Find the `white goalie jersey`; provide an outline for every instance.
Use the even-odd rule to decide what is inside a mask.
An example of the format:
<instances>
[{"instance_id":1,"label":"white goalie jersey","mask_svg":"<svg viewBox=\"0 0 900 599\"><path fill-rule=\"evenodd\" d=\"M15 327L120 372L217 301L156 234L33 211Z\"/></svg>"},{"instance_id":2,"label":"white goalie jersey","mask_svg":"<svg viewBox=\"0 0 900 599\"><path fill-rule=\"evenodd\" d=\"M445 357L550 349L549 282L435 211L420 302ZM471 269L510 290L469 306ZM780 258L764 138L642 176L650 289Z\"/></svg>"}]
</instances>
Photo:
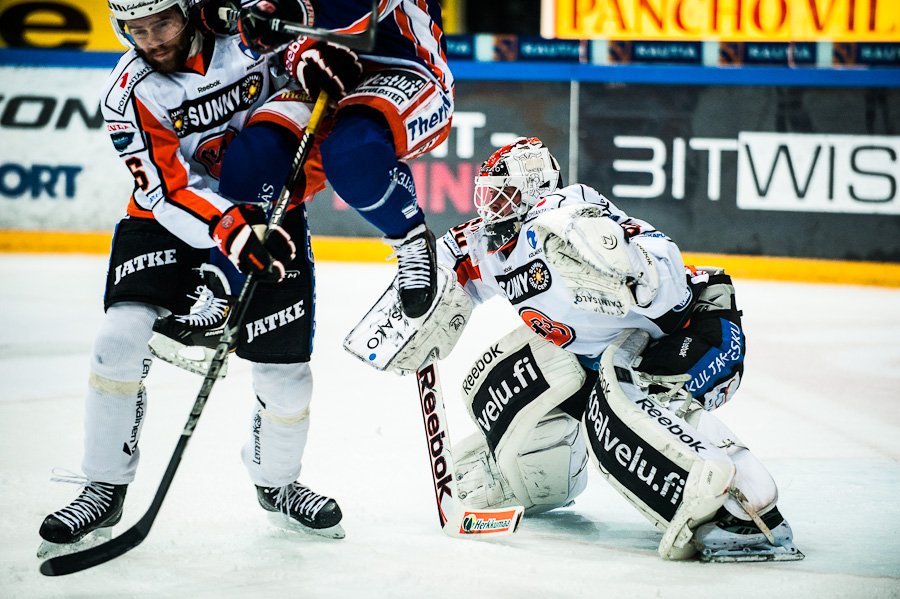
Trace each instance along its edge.
<instances>
[{"instance_id":1,"label":"white goalie jersey","mask_svg":"<svg viewBox=\"0 0 900 599\"><path fill-rule=\"evenodd\" d=\"M681 325L692 299L679 249L673 241L644 221L632 218L591 187L579 184L564 188L544 198L527 213L517 237L499 250L489 251L488 240L480 218L450 229L437 246L439 261L455 270L460 283L476 304L498 295L507 298L527 326L540 336L576 354L590 358L598 357L623 329L633 328L647 331L652 338L658 338ZM654 263L659 279L659 289L652 301L644 306L633 306L621 317L608 315L578 307L560 274L546 257L534 225L537 218L549 211L579 204L595 206L629 232L631 242L637 242Z\"/></svg>"}]
</instances>

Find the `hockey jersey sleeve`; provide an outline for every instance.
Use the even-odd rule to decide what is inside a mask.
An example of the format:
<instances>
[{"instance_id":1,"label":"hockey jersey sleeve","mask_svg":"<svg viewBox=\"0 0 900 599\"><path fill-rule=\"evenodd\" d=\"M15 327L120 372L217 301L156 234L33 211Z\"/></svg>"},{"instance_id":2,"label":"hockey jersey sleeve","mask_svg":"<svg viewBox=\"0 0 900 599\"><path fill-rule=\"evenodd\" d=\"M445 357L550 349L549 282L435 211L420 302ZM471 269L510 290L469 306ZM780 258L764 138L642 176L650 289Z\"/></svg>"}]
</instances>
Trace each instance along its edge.
<instances>
[{"instance_id":1,"label":"hockey jersey sleeve","mask_svg":"<svg viewBox=\"0 0 900 599\"><path fill-rule=\"evenodd\" d=\"M452 228L436 243L436 252L438 262L454 270L457 276L457 280L476 306L494 296L496 292L482 282L481 276L478 266L474 264L468 249L466 231L480 223L480 219L475 219Z\"/></svg>"},{"instance_id":2,"label":"hockey jersey sleeve","mask_svg":"<svg viewBox=\"0 0 900 599\"><path fill-rule=\"evenodd\" d=\"M210 223L233 204L210 188L206 182L188 163L183 155L178 135L166 112L138 84L153 71L135 56L135 61L122 61L112 76L101 109L114 147L134 178L134 187L128 212L132 216L152 217L179 238L194 247L202 248L215 246L209 234Z\"/></svg>"}]
</instances>

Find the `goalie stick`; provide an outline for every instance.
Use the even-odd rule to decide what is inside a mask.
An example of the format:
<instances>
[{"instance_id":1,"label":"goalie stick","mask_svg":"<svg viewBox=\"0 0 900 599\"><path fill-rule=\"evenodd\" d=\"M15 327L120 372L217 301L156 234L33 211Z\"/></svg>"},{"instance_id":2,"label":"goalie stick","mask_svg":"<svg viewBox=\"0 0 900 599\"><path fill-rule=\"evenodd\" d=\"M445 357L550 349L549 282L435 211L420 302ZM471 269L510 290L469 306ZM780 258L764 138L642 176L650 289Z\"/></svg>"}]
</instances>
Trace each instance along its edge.
<instances>
[{"instance_id":1,"label":"goalie stick","mask_svg":"<svg viewBox=\"0 0 900 599\"><path fill-rule=\"evenodd\" d=\"M491 509L468 509L459 501L456 483L456 477L448 430L448 425L436 360L433 351L416 372L421 407L441 529L450 536L464 536L476 534L508 535L516 532L524 511L522 506Z\"/></svg>"},{"instance_id":2,"label":"goalie stick","mask_svg":"<svg viewBox=\"0 0 900 599\"><path fill-rule=\"evenodd\" d=\"M149 509L138 522L121 535L99 545L77 552L48 559L40 565L40 572L47 576L59 576L81 571L104 563L124 554L141 543L147 536L171 484L186 448L230 349L237 341L240 326L259 280L253 272L247 277L235 304L231 318L220 339L199 393ZM330 101L328 95L322 92L318 98L292 164L290 174L274 206L266 234L276 225L281 223L290 200L292 191L300 179L303 167L311 151L317 131Z\"/></svg>"},{"instance_id":3,"label":"goalie stick","mask_svg":"<svg viewBox=\"0 0 900 599\"><path fill-rule=\"evenodd\" d=\"M290 34L300 37L308 37L345 46L355 50L369 51L374 47L376 31L374 24L378 21L378 0L373 0L372 7L372 14L369 25L365 31L357 34L342 34L280 19L274 18L267 21L268 26L273 32ZM232 8L222 7L218 9L218 17L228 23L234 23L238 20L240 11Z\"/></svg>"}]
</instances>

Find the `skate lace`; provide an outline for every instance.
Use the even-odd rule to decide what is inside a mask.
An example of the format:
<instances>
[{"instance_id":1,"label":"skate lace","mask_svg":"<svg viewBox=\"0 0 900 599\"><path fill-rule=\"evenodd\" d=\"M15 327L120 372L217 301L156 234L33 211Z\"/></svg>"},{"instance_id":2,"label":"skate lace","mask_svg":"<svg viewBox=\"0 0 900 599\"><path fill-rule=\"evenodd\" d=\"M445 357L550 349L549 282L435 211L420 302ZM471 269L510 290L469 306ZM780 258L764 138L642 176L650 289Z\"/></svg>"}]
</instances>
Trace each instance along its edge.
<instances>
[{"instance_id":1,"label":"skate lace","mask_svg":"<svg viewBox=\"0 0 900 599\"><path fill-rule=\"evenodd\" d=\"M275 497L275 505L279 508L281 512L288 516L291 511L303 512L309 515L313 519L329 500L329 497L322 496L299 484L294 483L280 488Z\"/></svg>"},{"instance_id":2,"label":"skate lace","mask_svg":"<svg viewBox=\"0 0 900 599\"><path fill-rule=\"evenodd\" d=\"M199 285L194 292L198 295L188 295L188 298L196 301L191 308L189 314L176 316L176 320L191 326L209 326L215 323L224 317L227 313L229 308L227 299L219 298L205 285Z\"/></svg>"},{"instance_id":3,"label":"skate lace","mask_svg":"<svg viewBox=\"0 0 900 599\"><path fill-rule=\"evenodd\" d=\"M418 238L396 247L394 253L388 256L387 260L397 257L398 261L398 283L400 289L407 289L428 288L430 284L430 256L425 238Z\"/></svg>"},{"instance_id":4,"label":"skate lace","mask_svg":"<svg viewBox=\"0 0 900 599\"><path fill-rule=\"evenodd\" d=\"M91 520L101 517L110 506L113 495L113 485L90 481L87 477L62 469L54 469L51 481L80 485L83 489L82 492L72 503L53 514L57 518L73 531L88 524Z\"/></svg>"}]
</instances>

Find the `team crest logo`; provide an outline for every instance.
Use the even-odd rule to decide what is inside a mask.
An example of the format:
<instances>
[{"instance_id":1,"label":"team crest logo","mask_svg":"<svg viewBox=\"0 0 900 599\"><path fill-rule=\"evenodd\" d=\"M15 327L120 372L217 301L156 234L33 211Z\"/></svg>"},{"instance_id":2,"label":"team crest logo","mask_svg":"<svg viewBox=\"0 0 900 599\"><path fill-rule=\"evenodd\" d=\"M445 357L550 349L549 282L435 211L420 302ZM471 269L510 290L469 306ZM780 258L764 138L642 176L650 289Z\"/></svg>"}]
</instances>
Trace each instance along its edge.
<instances>
[{"instance_id":1,"label":"team crest logo","mask_svg":"<svg viewBox=\"0 0 900 599\"><path fill-rule=\"evenodd\" d=\"M520 316L527 326L539 336L552 342L560 347L565 347L572 343L575 339L575 333L573 329L567 325L554 321L541 312L531 308L525 308L519 311Z\"/></svg>"},{"instance_id":2,"label":"team crest logo","mask_svg":"<svg viewBox=\"0 0 900 599\"><path fill-rule=\"evenodd\" d=\"M222 160L227 149L237 134L236 130L229 128L224 132L210 137L201 142L196 151L194 157L196 161L202 165L210 176L217 180L220 176Z\"/></svg>"}]
</instances>

